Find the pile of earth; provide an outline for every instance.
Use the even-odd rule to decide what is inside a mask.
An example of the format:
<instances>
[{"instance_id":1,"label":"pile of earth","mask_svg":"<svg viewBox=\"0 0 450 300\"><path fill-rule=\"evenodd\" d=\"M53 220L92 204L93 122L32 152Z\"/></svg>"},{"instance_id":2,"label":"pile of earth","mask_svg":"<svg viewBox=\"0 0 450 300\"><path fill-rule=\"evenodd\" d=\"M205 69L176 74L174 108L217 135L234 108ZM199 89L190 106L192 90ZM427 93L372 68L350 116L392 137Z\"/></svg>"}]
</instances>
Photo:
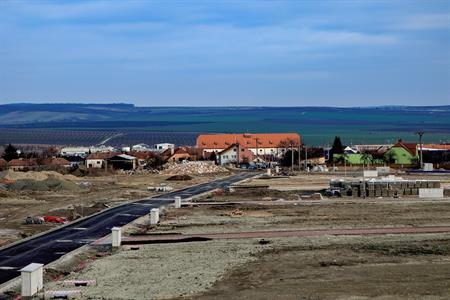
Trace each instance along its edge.
<instances>
[{"instance_id":1,"label":"pile of earth","mask_svg":"<svg viewBox=\"0 0 450 300\"><path fill-rule=\"evenodd\" d=\"M72 180L76 179L76 176L70 175L64 175L54 171L41 171L37 172L37 171L18 172L11 170L8 170L0 172L0 180L13 181L27 179L41 181L45 180L49 178L55 178L65 180Z\"/></svg>"},{"instance_id":2,"label":"pile of earth","mask_svg":"<svg viewBox=\"0 0 450 300\"><path fill-rule=\"evenodd\" d=\"M192 180L192 177L188 175L175 175L173 176L172 176L166 179L166 180L171 181L183 181Z\"/></svg>"},{"instance_id":3,"label":"pile of earth","mask_svg":"<svg viewBox=\"0 0 450 300\"><path fill-rule=\"evenodd\" d=\"M73 191L79 191L80 187L76 184L66 179L76 179L76 177L72 175L65 175L52 171L46 171L36 172L32 171L24 172L16 172L12 170L8 170L6 171L0 172L0 182L2 186L1 188L11 191L60 191L64 190Z\"/></svg>"},{"instance_id":4,"label":"pile of earth","mask_svg":"<svg viewBox=\"0 0 450 300\"><path fill-rule=\"evenodd\" d=\"M54 177L50 177L44 180L23 179L17 180L13 183L7 185L8 190L13 191L60 191L64 190L69 191L79 191L81 188L76 184L72 182Z\"/></svg>"}]
</instances>

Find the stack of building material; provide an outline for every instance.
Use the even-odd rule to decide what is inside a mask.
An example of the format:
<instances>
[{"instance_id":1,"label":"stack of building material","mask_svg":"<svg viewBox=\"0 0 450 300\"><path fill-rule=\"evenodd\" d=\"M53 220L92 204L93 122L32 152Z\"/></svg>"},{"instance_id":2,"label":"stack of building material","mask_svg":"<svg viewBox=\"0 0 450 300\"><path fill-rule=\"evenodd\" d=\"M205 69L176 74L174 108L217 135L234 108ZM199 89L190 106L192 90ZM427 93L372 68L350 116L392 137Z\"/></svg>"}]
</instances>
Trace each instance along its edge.
<instances>
[{"instance_id":1,"label":"stack of building material","mask_svg":"<svg viewBox=\"0 0 450 300\"><path fill-rule=\"evenodd\" d=\"M406 195L406 196L413 195L419 195L419 189L428 188L440 188L440 180L405 180L401 178L397 178L393 176L388 177L368 179L350 180L331 180L330 185L331 188L337 188L341 190L341 195L344 196L361 197L364 195L368 197L396 197Z\"/></svg>"}]
</instances>

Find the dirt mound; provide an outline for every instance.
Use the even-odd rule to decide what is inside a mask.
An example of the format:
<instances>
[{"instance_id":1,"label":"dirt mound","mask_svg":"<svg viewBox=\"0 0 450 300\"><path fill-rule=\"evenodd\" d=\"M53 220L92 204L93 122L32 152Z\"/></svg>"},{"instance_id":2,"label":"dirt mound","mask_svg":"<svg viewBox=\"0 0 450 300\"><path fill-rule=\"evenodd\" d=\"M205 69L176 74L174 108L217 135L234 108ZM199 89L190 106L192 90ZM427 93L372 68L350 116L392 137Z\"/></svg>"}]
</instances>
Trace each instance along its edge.
<instances>
[{"instance_id":1,"label":"dirt mound","mask_svg":"<svg viewBox=\"0 0 450 300\"><path fill-rule=\"evenodd\" d=\"M12 170L5 170L7 171L0 172L0 179L12 181L28 179L29 180L43 181L51 177L56 178L63 180L70 180L77 179L76 176L70 175L63 175L57 172L53 171L42 171L38 172L36 171L20 172L16 172Z\"/></svg>"},{"instance_id":2,"label":"dirt mound","mask_svg":"<svg viewBox=\"0 0 450 300\"><path fill-rule=\"evenodd\" d=\"M8 185L8 189L12 191L48 191L53 190L58 191L65 190L72 191L76 191L80 190L80 187L74 183L66 180L60 179L53 177L44 180L22 179L16 180L13 184Z\"/></svg>"},{"instance_id":3,"label":"dirt mound","mask_svg":"<svg viewBox=\"0 0 450 300\"><path fill-rule=\"evenodd\" d=\"M229 172L227 169L221 166L218 166L210 162L198 161L193 162L175 163L168 163L163 166L165 170L161 173L166 174L188 175L195 174L201 174L222 173Z\"/></svg>"},{"instance_id":4,"label":"dirt mound","mask_svg":"<svg viewBox=\"0 0 450 300\"><path fill-rule=\"evenodd\" d=\"M175 175L173 176L172 176L166 179L166 180L171 181L183 181L192 180L192 177L188 175Z\"/></svg>"}]
</instances>

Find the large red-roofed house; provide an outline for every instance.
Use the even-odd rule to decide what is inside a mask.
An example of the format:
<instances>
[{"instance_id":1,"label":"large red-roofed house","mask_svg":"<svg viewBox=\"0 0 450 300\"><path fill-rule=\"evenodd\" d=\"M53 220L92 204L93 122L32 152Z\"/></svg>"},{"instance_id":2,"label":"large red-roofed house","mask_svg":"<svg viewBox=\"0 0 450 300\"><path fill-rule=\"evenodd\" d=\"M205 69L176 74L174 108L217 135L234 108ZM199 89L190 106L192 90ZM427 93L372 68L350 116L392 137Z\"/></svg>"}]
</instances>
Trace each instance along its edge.
<instances>
[{"instance_id":1,"label":"large red-roofed house","mask_svg":"<svg viewBox=\"0 0 450 300\"><path fill-rule=\"evenodd\" d=\"M301 144L301 138L299 134L295 133L260 133L256 134L250 133L246 133L242 134L202 134L197 137L196 147L203 149L204 152L220 152L228 148L234 144L239 144L239 147L247 149L255 155L273 155L280 156L288 147L299 147Z\"/></svg>"}]
</instances>

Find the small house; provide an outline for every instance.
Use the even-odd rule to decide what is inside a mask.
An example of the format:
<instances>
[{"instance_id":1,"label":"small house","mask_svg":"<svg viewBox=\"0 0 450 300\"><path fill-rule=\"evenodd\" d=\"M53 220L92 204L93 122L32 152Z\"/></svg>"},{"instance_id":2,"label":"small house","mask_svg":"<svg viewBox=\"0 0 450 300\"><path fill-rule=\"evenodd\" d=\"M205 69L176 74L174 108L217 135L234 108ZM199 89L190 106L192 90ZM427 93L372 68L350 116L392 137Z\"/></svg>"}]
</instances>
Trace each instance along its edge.
<instances>
[{"instance_id":1,"label":"small house","mask_svg":"<svg viewBox=\"0 0 450 300\"><path fill-rule=\"evenodd\" d=\"M417 149L417 144L413 143L406 143L400 140L395 144L385 153L385 157L390 161L388 162L403 165L407 165L414 164L414 160L416 160L418 156Z\"/></svg>"},{"instance_id":2,"label":"small house","mask_svg":"<svg viewBox=\"0 0 450 300\"><path fill-rule=\"evenodd\" d=\"M229 146L229 147L218 153L218 163L221 165L233 164L245 162L249 162L253 161L255 156L252 151L243 147L242 147L238 144L233 144Z\"/></svg>"},{"instance_id":3,"label":"small house","mask_svg":"<svg viewBox=\"0 0 450 300\"><path fill-rule=\"evenodd\" d=\"M89 155L86 159L86 164L87 168L107 168L108 161L107 160L112 157L120 154L122 153L114 152L96 152L98 153L93 153Z\"/></svg>"},{"instance_id":4,"label":"small house","mask_svg":"<svg viewBox=\"0 0 450 300\"><path fill-rule=\"evenodd\" d=\"M37 163L35 159L19 158L18 159L14 159L8 162L8 168L14 170L14 171L27 170L32 170L37 168Z\"/></svg>"},{"instance_id":5,"label":"small house","mask_svg":"<svg viewBox=\"0 0 450 300\"><path fill-rule=\"evenodd\" d=\"M128 170L132 170L136 169L138 165L138 161L136 157L126 154L120 154L111 157L107 160L109 165L113 167L111 168L117 169Z\"/></svg>"}]
</instances>

